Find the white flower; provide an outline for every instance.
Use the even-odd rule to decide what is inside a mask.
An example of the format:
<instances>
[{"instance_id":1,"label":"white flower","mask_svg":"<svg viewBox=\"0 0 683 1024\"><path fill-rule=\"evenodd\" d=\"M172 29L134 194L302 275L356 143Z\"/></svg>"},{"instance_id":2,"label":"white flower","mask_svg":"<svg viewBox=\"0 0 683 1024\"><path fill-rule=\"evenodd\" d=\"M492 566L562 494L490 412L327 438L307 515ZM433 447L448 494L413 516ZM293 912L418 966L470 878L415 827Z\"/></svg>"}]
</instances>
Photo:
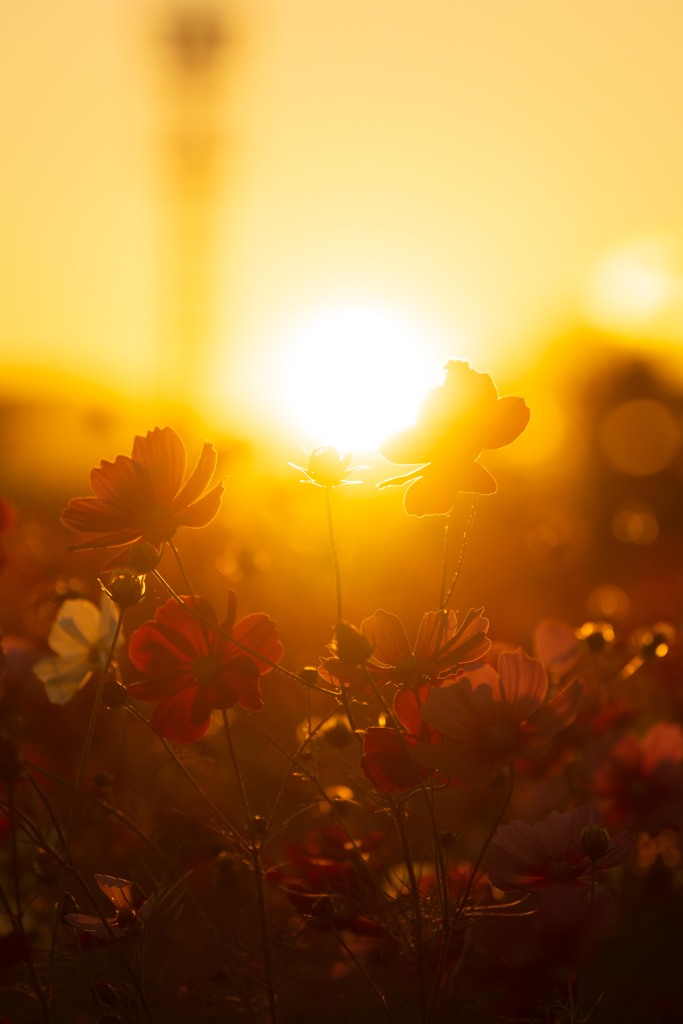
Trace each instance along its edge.
<instances>
[{"instance_id":1,"label":"white flower","mask_svg":"<svg viewBox=\"0 0 683 1024\"><path fill-rule=\"evenodd\" d=\"M50 703L62 705L70 701L80 689L84 687L93 675L104 668L113 640L119 613L113 602L103 594L99 610L92 602L82 599L67 599L61 605L48 636L48 644L56 656L40 659L33 668L33 672L44 685Z\"/></svg>"}]
</instances>

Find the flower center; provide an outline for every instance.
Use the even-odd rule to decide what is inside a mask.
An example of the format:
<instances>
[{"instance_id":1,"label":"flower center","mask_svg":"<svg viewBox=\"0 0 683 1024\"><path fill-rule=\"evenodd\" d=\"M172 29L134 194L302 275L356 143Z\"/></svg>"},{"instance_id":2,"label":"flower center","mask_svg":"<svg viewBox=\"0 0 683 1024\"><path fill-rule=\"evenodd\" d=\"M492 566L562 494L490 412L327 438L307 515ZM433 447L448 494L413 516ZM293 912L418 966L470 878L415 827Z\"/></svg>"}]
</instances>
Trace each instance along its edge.
<instances>
[{"instance_id":1,"label":"flower center","mask_svg":"<svg viewBox=\"0 0 683 1024\"><path fill-rule=\"evenodd\" d=\"M550 879L554 881L560 881L565 880L574 876L576 872L574 866L562 858L561 860L553 861L548 864L547 872Z\"/></svg>"},{"instance_id":2,"label":"flower center","mask_svg":"<svg viewBox=\"0 0 683 1024\"><path fill-rule=\"evenodd\" d=\"M193 666L193 674L194 678L199 685L205 685L215 681L218 676L220 667L218 660L212 655L207 655L198 659Z\"/></svg>"},{"instance_id":3,"label":"flower center","mask_svg":"<svg viewBox=\"0 0 683 1024\"><path fill-rule=\"evenodd\" d=\"M411 655L396 659L395 667L397 674L408 675L416 671L417 665L416 659Z\"/></svg>"},{"instance_id":4,"label":"flower center","mask_svg":"<svg viewBox=\"0 0 683 1024\"><path fill-rule=\"evenodd\" d=\"M493 722L488 728L485 738L486 745L491 754L502 755L512 754L516 746L518 738L518 731L514 724L507 721L498 720Z\"/></svg>"},{"instance_id":5,"label":"flower center","mask_svg":"<svg viewBox=\"0 0 683 1024\"><path fill-rule=\"evenodd\" d=\"M167 507L159 506L154 506L145 513L143 520L143 539L153 544L157 544L163 541L170 540L175 533L176 525L172 514Z\"/></svg>"}]
</instances>

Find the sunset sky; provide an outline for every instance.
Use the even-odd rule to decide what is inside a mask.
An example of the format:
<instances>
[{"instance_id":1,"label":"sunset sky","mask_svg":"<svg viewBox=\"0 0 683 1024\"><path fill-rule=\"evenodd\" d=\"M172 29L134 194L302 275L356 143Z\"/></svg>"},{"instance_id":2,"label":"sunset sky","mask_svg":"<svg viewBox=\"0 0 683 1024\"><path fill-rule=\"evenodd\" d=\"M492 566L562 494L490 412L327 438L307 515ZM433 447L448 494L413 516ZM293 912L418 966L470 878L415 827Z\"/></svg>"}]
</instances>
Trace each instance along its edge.
<instances>
[{"instance_id":1,"label":"sunset sky","mask_svg":"<svg viewBox=\"0 0 683 1024\"><path fill-rule=\"evenodd\" d=\"M293 423L308 394L327 390L351 368L349 390L369 359L364 403L384 373L396 395L403 384L391 377L390 363L404 364L415 383L436 382L445 356L460 356L504 379L523 375L548 336L584 315L628 332L683 344L683 138L681 134L683 6L675 0L343 0L246 0L210 3L149 0L22 0L0 8L0 82L4 152L0 198L0 336L5 394L71 396L76 403L100 386L127 399L175 399L240 430ZM210 65L180 67L169 42L181 12L215 11L221 23Z\"/></svg>"}]
</instances>

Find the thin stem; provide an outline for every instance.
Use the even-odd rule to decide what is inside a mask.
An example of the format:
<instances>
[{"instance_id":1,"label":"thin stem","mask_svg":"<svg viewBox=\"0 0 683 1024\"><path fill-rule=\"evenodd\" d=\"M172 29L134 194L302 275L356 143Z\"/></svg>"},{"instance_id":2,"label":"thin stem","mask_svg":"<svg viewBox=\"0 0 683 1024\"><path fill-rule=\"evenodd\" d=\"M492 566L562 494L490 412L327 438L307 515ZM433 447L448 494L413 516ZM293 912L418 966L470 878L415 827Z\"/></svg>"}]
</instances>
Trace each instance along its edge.
<instances>
[{"instance_id":1,"label":"thin stem","mask_svg":"<svg viewBox=\"0 0 683 1024\"><path fill-rule=\"evenodd\" d=\"M217 806L204 791L194 777L189 771L167 741L136 708L126 703L125 708L130 713L139 721L144 723L161 743L168 755L181 771L187 780L201 797L206 802L225 828L232 842L245 853L249 851L249 847L247 843Z\"/></svg>"},{"instance_id":2,"label":"thin stem","mask_svg":"<svg viewBox=\"0 0 683 1024\"><path fill-rule=\"evenodd\" d=\"M411 901L413 906L414 926L414 953L416 957L421 1018L424 1023L428 1020L427 1011L424 956L424 943L422 913L420 894L405 826L404 815L404 809L396 804L394 800L388 797L392 809L399 833L404 859L408 873Z\"/></svg>"},{"instance_id":3,"label":"thin stem","mask_svg":"<svg viewBox=\"0 0 683 1024\"><path fill-rule=\"evenodd\" d=\"M66 888L66 879L69 867L71 843L75 825L85 768L94 734L97 715L102 702L105 684L114 656L120 633L123 619L123 610L121 610L117 620L112 641L105 664L101 672L81 754L64 842L63 863L61 872L47 967L46 990L49 991L51 980L58 933Z\"/></svg>"},{"instance_id":4,"label":"thin stem","mask_svg":"<svg viewBox=\"0 0 683 1024\"><path fill-rule=\"evenodd\" d=\"M271 1024L276 1024L277 1018L276 1001L272 970L262 866L260 856L260 847L249 805L246 789L233 743L227 711L223 709L222 714L224 728L230 760L232 764L249 833L250 843L250 853L255 877L259 916L265 982L267 992Z\"/></svg>"},{"instance_id":5,"label":"thin stem","mask_svg":"<svg viewBox=\"0 0 683 1024\"><path fill-rule=\"evenodd\" d=\"M387 1015L392 1024L396 1024L395 1018L387 1002L385 995L372 978L365 967L346 942L340 932L332 924L332 930L337 940L365 979Z\"/></svg>"},{"instance_id":6,"label":"thin stem","mask_svg":"<svg viewBox=\"0 0 683 1024\"><path fill-rule=\"evenodd\" d=\"M462 535L458 558L452 579L447 592L443 598L439 610L446 609L461 573L465 552L474 521L478 505L478 496L476 493L472 498Z\"/></svg>"},{"instance_id":7,"label":"thin stem","mask_svg":"<svg viewBox=\"0 0 683 1024\"><path fill-rule=\"evenodd\" d=\"M335 577L337 616L337 621L342 621L342 595L340 569L337 549L334 532L333 521L332 508L331 487L325 487L326 501L326 506L328 529L331 553Z\"/></svg>"},{"instance_id":8,"label":"thin stem","mask_svg":"<svg viewBox=\"0 0 683 1024\"><path fill-rule=\"evenodd\" d=\"M444 531L444 535L442 551L442 559L441 574L438 609L444 608L446 604L444 597L446 590L446 585L450 531L449 531L452 513L452 508L445 518Z\"/></svg>"},{"instance_id":9,"label":"thin stem","mask_svg":"<svg viewBox=\"0 0 683 1024\"><path fill-rule=\"evenodd\" d=\"M50 1013L47 994L48 990L47 984L44 990L38 979L33 961L33 954L25 932L23 920L23 913L21 905L20 874L18 864L18 858L16 824L14 809L14 782L10 781L8 787L8 810L11 852L11 860L15 891L14 895L15 903L15 912L9 914L13 927L23 938L26 943L26 961L33 989L41 1007L42 1014L46 1024L50 1022ZM7 901L8 910L10 909Z\"/></svg>"},{"instance_id":10,"label":"thin stem","mask_svg":"<svg viewBox=\"0 0 683 1024\"><path fill-rule=\"evenodd\" d=\"M463 894L460 900L457 912L458 916L462 913L465 907L486 852L497 829L501 822L513 793L515 777L513 761L509 764L509 778L504 799L493 823L479 852Z\"/></svg>"}]
</instances>

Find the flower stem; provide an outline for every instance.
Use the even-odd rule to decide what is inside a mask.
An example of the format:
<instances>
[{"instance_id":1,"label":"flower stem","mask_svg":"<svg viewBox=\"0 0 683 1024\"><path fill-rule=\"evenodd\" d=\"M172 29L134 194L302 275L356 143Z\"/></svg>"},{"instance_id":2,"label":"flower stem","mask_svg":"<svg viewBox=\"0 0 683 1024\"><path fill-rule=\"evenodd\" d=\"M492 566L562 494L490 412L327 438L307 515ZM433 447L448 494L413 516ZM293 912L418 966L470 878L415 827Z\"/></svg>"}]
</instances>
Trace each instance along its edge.
<instances>
[{"instance_id":1,"label":"flower stem","mask_svg":"<svg viewBox=\"0 0 683 1024\"><path fill-rule=\"evenodd\" d=\"M254 871L258 906L265 982L268 999L269 1013L271 1024L276 1024L277 1019L276 1000L273 978L263 877L263 873L260 855L260 847L249 805L246 789L234 746L227 712L223 708L222 715L224 728L230 760L232 764L249 833L249 850Z\"/></svg>"},{"instance_id":2,"label":"flower stem","mask_svg":"<svg viewBox=\"0 0 683 1024\"><path fill-rule=\"evenodd\" d=\"M47 984L44 989L38 980L33 960L33 952L30 947L24 927L21 900L20 873L18 863L16 820L14 804L14 782L10 781L8 785L8 811L10 838L12 872L15 890L14 896L15 908L13 913L8 900L3 892L3 900L13 928L26 942L26 961L31 983L40 1006L44 1021L48 1024L51 1018L47 995L48 991Z\"/></svg>"},{"instance_id":3,"label":"flower stem","mask_svg":"<svg viewBox=\"0 0 683 1024\"><path fill-rule=\"evenodd\" d=\"M337 617L337 621L342 621L342 594L340 569L337 548L335 538L333 522L331 488L325 487L327 520L330 546L335 578Z\"/></svg>"},{"instance_id":4,"label":"flower stem","mask_svg":"<svg viewBox=\"0 0 683 1024\"><path fill-rule=\"evenodd\" d=\"M104 667L101 672L93 705L90 715L75 782L67 827L64 839L63 862L60 878L46 976L45 989L49 992L54 962L58 931L61 918L66 887L67 874L69 870L71 844L76 821L84 773L94 734L95 726L104 691L105 684L114 656L120 633L123 617L123 610L121 610L117 620L111 644Z\"/></svg>"},{"instance_id":5,"label":"flower stem","mask_svg":"<svg viewBox=\"0 0 683 1024\"><path fill-rule=\"evenodd\" d=\"M394 816L399 833L404 859L408 874L411 901L413 906L414 928L414 954L416 958L421 1019L424 1023L429 1020L426 997L423 924L419 889L405 826L404 809L396 804L392 797L388 797Z\"/></svg>"},{"instance_id":6,"label":"flower stem","mask_svg":"<svg viewBox=\"0 0 683 1024\"><path fill-rule=\"evenodd\" d=\"M439 595L439 609L444 608L446 604L445 597L448 559L448 555L452 509L451 509L445 518L442 554L441 577Z\"/></svg>"},{"instance_id":7,"label":"flower stem","mask_svg":"<svg viewBox=\"0 0 683 1024\"><path fill-rule=\"evenodd\" d=\"M474 494L471 499L465 523L461 537L461 542L456 565L450 585L444 596L442 588L442 599L440 605L440 610L446 609L461 573L465 552L474 521L478 505L478 495ZM445 574L445 564L444 566L444 576Z\"/></svg>"},{"instance_id":8,"label":"flower stem","mask_svg":"<svg viewBox=\"0 0 683 1024\"><path fill-rule=\"evenodd\" d=\"M503 801L482 845L472 870L471 874L457 908L457 916L462 913L465 907L484 857L497 829L501 822L513 793L515 777L513 762L510 762L508 783Z\"/></svg>"},{"instance_id":9,"label":"flower stem","mask_svg":"<svg viewBox=\"0 0 683 1024\"><path fill-rule=\"evenodd\" d=\"M151 723L132 705L126 704L126 710L139 720L145 724L160 742L168 755L182 772L185 777L202 799L206 802L225 828L232 843L243 852L248 852L248 846L246 842L216 805L205 792L174 751L166 739L152 727Z\"/></svg>"}]
</instances>

